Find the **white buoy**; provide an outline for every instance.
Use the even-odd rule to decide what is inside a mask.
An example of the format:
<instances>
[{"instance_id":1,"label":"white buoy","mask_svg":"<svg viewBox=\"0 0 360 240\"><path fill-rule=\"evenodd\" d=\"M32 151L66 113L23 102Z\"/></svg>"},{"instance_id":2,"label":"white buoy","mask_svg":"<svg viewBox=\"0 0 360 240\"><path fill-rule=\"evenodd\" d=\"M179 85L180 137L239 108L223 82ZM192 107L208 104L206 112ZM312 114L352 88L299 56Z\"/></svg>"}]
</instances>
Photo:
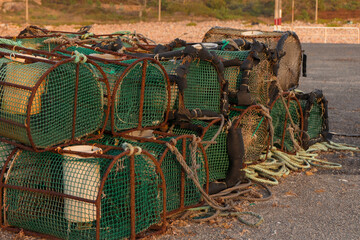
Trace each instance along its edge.
<instances>
[{"instance_id":1,"label":"white buoy","mask_svg":"<svg viewBox=\"0 0 360 240\"><path fill-rule=\"evenodd\" d=\"M100 164L83 161L79 159L86 159L92 157L84 157L74 154L63 154L64 156L68 156L76 159L71 160L66 158L63 163L63 171L64 193L70 195L91 200L96 200L100 184ZM96 220L96 207L93 203L88 203L72 199L65 198L64 203L65 218L71 222L90 222ZM103 149L90 145L78 145L64 148L64 150L76 151L86 153L92 153L101 152Z\"/></svg>"}]
</instances>

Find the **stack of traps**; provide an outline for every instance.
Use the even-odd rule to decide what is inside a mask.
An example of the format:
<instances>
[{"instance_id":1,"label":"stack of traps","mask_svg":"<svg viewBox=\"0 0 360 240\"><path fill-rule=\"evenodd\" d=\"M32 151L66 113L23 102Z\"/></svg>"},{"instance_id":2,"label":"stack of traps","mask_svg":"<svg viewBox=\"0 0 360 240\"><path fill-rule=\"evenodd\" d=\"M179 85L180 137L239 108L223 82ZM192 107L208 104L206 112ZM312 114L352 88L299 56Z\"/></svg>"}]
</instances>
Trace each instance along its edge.
<instances>
[{"instance_id":1,"label":"stack of traps","mask_svg":"<svg viewBox=\"0 0 360 240\"><path fill-rule=\"evenodd\" d=\"M296 87L299 81L301 60L301 46L295 33L287 32L280 33L250 32L235 29L213 28L206 34L203 43L193 45L177 39L168 45L152 45L138 36L132 37L126 32L102 36L80 33L43 32L45 36L21 37L16 45L0 44L0 133L1 137L0 158L2 168L0 188L2 213L1 225L9 229L23 229L64 239L115 239L139 236L149 229L165 231L167 216L202 203L201 193L179 164L182 158L195 173L198 183L208 193L210 183L215 181L240 182L240 176L229 178L231 172L265 161L271 141L282 151L295 153L295 142L304 147L322 138L328 132L326 102L321 93L281 93ZM242 156L235 162L233 154L234 150ZM122 53L112 51L120 43ZM170 148L177 148L178 154L173 153Z\"/></svg>"}]
</instances>

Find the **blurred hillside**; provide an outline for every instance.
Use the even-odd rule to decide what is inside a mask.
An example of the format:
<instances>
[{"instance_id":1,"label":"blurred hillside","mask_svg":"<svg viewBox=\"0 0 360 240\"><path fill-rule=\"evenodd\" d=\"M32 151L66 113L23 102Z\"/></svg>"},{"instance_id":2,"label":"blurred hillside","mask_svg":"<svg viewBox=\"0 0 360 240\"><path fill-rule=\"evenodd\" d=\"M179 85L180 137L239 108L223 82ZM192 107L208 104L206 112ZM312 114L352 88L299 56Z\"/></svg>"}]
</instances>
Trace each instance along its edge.
<instances>
[{"instance_id":1,"label":"blurred hillside","mask_svg":"<svg viewBox=\"0 0 360 240\"><path fill-rule=\"evenodd\" d=\"M29 0L29 9L30 23L39 25L52 24L72 24L111 23L145 21L153 21L157 20L158 8L158 0L50 0ZM273 24L272 18L274 10L274 0L162 0L162 21L195 20L201 20L218 19L222 20L239 19L246 19L252 21ZM320 21L328 22L332 19L339 21L360 21L360 0L319 0L319 15ZM0 16L0 22L5 23L25 23L25 0L0 0L1 15ZM295 20L311 21L314 19L315 7L315 0L303 0L301 1L295 1ZM283 20L288 22L291 18L291 0L282 0L283 14Z\"/></svg>"}]
</instances>

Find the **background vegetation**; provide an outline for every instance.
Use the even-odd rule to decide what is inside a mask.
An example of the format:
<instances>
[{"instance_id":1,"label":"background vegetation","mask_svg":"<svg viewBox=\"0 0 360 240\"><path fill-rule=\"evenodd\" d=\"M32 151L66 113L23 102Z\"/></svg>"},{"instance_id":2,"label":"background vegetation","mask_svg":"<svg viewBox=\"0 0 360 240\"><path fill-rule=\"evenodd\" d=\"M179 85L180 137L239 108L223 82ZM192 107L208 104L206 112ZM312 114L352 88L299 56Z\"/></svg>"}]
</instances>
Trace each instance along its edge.
<instances>
[{"instance_id":1,"label":"background vegetation","mask_svg":"<svg viewBox=\"0 0 360 240\"><path fill-rule=\"evenodd\" d=\"M35 24L66 24L77 23L81 24L122 22L142 21L155 21L157 17L158 0L47 0L42 0L40 6L38 1L29 0L30 4L30 23ZM174 21L187 19L191 20L206 20L210 18L223 20L234 19L246 19L252 21L271 23L274 10L274 0L162 0L162 19L168 21ZM346 21L350 19L353 21L360 21L360 0L319 0L319 11L320 21L327 22L331 19L337 18L336 21ZM299 1L295 1L295 16L296 20L312 21L314 19L315 7L315 0L303 0ZM25 18L25 11L23 9L16 11L2 12L0 16L0 22L8 22L23 23ZM282 0L283 8L283 20L288 22L291 18L291 0Z\"/></svg>"}]
</instances>

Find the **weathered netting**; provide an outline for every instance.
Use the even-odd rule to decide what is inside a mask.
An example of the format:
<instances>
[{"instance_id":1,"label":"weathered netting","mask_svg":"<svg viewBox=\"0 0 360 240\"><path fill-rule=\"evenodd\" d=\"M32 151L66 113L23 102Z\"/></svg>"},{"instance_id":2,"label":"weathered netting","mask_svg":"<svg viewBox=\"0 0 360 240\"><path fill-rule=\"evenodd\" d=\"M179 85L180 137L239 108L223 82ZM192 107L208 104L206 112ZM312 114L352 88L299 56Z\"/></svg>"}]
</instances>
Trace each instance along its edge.
<instances>
[{"instance_id":1,"label":"weathered netting","mask_svg":"<svg viewBox=\"0 0 360 240\"><path fill-rule=\"evenodd\" d=\"M107 125L107 130L117 132L138 127L150 127L162 124L165 120L165 115L168 108L169 89L167 77L164 72L156 62L148 60L131 59L119 62L119 64L98 60L95 61L107 75L113 99L113 114ZM66 49L69 51L77 51L85 55L96 54L103 54L92 49L73 46ZM144 85L142 85L142 79L143 71L145 71L145 76ZM142 93L144 98L141 104L141 99ZM140 111L142 111L142 119L140 119ZM145 70L143 67L146 60L146 66ZM112 119L114 122L114 126L112 129ZM97 75L101 76L97 70Z\"/></svg>"},{"instance_id":2,"label":"weathered netting","mask_svg":"<svg viewBox=\"0 0 360 240\"><path fill-rule=\"evenodd\" d=\"M268 118L264 112L260 107L255 105L250 107L245 110L238 110L234 108L230 113L229 118L236 127L241 129L245 150L245 163L249 165L250 164L256 164L260 159L260 157L263 153L268 148L270 141L269 122Z\"/></svg>"},{"instance_id":3,"label":"weathered netting","mask_svg":"<svg viewBox=\"0 0 360 240\"><path fill-rule=\"evenodd\" d=\"M167 212L180 210L181 208L195 205L201 202L201 194L191 179L187 177L185 172L182 171L182 168L175 155L169 151L165 143L157 143L149 141L141 142L137 142L132 140L121 138L115 138L109 135L104 135L104 137L94 141L106 145L116 146L126 142L138 146L152 154L155 158L159 160L160 166L165 177L166 189L166 208ZM205 157L200 149L197 149L196 154L197 173L199 181L203 187L206 183L206 178ZM191 138L185 138L186 152L185 162L191 167L192 165L192 159L190 150ZM176 148L183 154L183 140L177 140ZM183 203L181 202L182 182L184 180L184 195ZM170 143L172 138L171 137L160 139Z\"/></svg>"},{"instance_id":4,"label":"weathered netting","mask_svg":"<svg viewBox=\"0 0 360 240\"><path fill-rule=\"evenodd\" d=\"M274 48L276 47L276 43L284 33L285 32L272 32L252 30L239 29L219 27L213 27L207 32L206 32L202 41L203 42L215 42L230 38L232 39L236 39L240 38L245 39L251 41L254 39L266 43L269 47Z\"/></svg>"},{"instance_id":5,"label":"weathered netting","mask_svg":"<svg viewBox=\"0 0 360 240\"><path fill-rule=\"evenodd\" d=\"M23 46L27 48L31 48L39 50L42 50L50 52L56 47L60 44L52 43L44 43L44 41L49 39L52 37L37 37L35 38L22 38L17 40L22 43Z\"/></svg>"},{"instance_id":6,"label":"weathered netting","mask_svg":"<svg viewBox=\"0 0 360 240\"><path fill-rule=\"evenodd\" d=\"M93 201L100 197L100 239L121 239L130 237L130 161L128 156L121 157L110 170L109 175L105 176L107 168L112 160L100 158L79 158L49 152L39 153L24 151L19 154L9 163L7 175L4 181L8 185L5 189L3 195L5 225L18 227L24 229L46 234L65 239L96 239L96 206L92 203L72 199L64 195L83 198ZM163 193L160 187L161 179L153 161L146 154L135 155L135 224L136 233L144 231L152 225L161 223L162 203ZM99 193L100 182L106 177L102 192ZM108 153L114 155L120 154L120 150L113 150ZM21 190L15 188L25 188Z\"/></svg>"},{"instance_id":7,"label":"weathered netting","mask_svg":"<svg viewBox=\"0 0 360 240\"><path fill-rule=\"evenodd\" d=\"M120 131L126 129L135 128L139 126L146 127L156 126L162 124L165 119L165 114L168 109L169 90L168 81L162 69L156 64L152 63L147 60L136 62L137 63L130 68L126 69L127 71L120 81L118 86L115 86L113 93L113 109L114 131ZM144 80L141 79L145 70ZM145 69L144 67L145 61L147 64ZM140 111L142 115L140 116Z\"/></svg>"},{"instance_id":8,"label":"weathered netting","mask_svg":"<svg viewBox=\"0 0 360 240\"><path fill-rule=\"evenodd\" d=\"M271 107L270 111L272 119L274 130L273 142L275 146L286 152L295 152L294 139L301 146L302 119L303 119L301 106L297 99L294 97L289 98L289 96L285 98L286 107L288 108L293 122L294 122L295 126L292 126L292 124L288 114L280 96L274 101ZM293 140L291 136L291 135L293 135Z\"/></svg>"},{"instance_id":9,"label":"weathered netting","mask_svg":"<svg viewBox=\"0 0 360 240\"><path fill-rule=\"evenodd\" d=\"M209 172L209 181L211 182L217 180L225 179L229 164L229 160L226 147L227 141L227 133L223 128L220 133L214 140L215 143L210 144L206 151L206 155L208 160ZM205 133L203 137L202 136L202 141L206 142L212 140L212 139L218 131L220 125L212 125ZM195 134L201 137L196 131L189 130L183 128L175 127L173 130L174 133L178 135L191 134ZM202 127L206 127L210 124L206 122L198 120L192 120L192 124L198 125Z\"/></svg>"},{"instance_id":10,"label":"weathered netting","mask_svg":"<svg viewBox=\"0 0 360 240\"><path fill-rule=\"evenodd\" d=\"M186 76L187 83L187 87L184 91L184 104L187 109L198 109L209 110L220 113L221 109L220 102L221 104L221 86L216 68L211 63L207 61L196 60L191 63L188 74ZM181 63L181 59L174 61L161 61L161 63L164 67L169 75L171 74L176 75L175 70ZM173 102L177 100L173 96L171 105L176 109L179 105ZM172 87L172 92L178 92L176 87Z\"/></svg>"},{"instance_id":11,"label":"weathered netting","mask_svg":"<svg viewBox=\"0 0 360 240\"><path fill-rule=\"evenodd\" d=\"M304 123L303 146L304 148L308 148L311 145L326 139L329 132L328 116L327 101L323 95L322 91L317 90L310 93L303 94L303 93L296 94L296 95L300 102L304 117Z\"/></svg>"},{"instance_id":12,"label":"weathered netting","mask_svg":"<svg viewBox=\"0 0 360 240\"><path fill-rule=\"evenodd\" d=\"M77 95L74 138L79 138L95 132L102 127L104 115L103 102L103 91L92 69L86 64L79 64L79 71L78 88L76 88L76 68L77 64L70 62L61 64L56 67L40 82L40 78L54 65L48 63L40 62L28 63L28 64L10 60L5 58L0 58L0 78L2 82L0 89L1 99L0 119L1 123L0 128L0 134L5 137L18 141L24 144L39 148L46 148L63 142L72 139L75 102L74 103L76 89L77 89ZM25 127L29 127L33 143L31 143L30 137ZM29 100L33 90L33 101ZM31 117L27 123L27 115ZM28 107L32 107L30 111Z\"/></svg>"},{"instance_id":13,"label":"weathered netting","mask_svg":"<svg viewBox=\"0 0 360 240\"><path fill-rule=\"evenodd\" d=\"M238 90L241 83L242 78L242 74L240 68L240 66L231 66L233 67L229 67L225 68L224 74L224 78L228 81L229 85L229 90ZM239 59L240 61L244 61L248 56L250 52L251 51L229 51L213 50L210 52L214 52L223 60Z\"/></svg>"},{"instance_id":14,"label":"weathered netting","mask_svg":"<svg viewBox=\"0 0 360 240\"><path fill-rule=\"evenodd\" d=\"M217 27L214 27L207 32L204 37L203 42L209 42L220 41L229 38L235 39L240 38L250 41L254 40L265 43L270 49L276 49L279 54L286 53L279 61L279 67L277 73L278 80L283 91L285 91L297 87L299 82L302 58L302 53L301 44L298 37L295 32L277 32L257 31L253 31L237 29Z\"/></svg>"},{"instance_id":15,"label":"weathered netting","mask_svg":"<svg viewBox=\"0 0 360 240\"><path fill-rule=\"evenodd\" d=\"M4 142L0 142L0 169L2 169L2 166L3 168L5 162L11 153L14 149L15 147L12 145L8 144Z\"/></svg>"},{"instance_id":16,"label":"weathered netting","mask_svg":"<svg viewBox=\"0 0 360 240\"><path fill-rule=\"evenodd\" d=\"M251 99L258 104L267 105L269 101L269 88L272 78L274 75L272 69L272 65L271 65L267 55L264 53L259 53L258 55L260 58L260 63L253 67L254 68L250 71L249 80L249 84L248 82L250 92L251 94Z\"/></svg>"},{"instance_id":17,"label":"weathered netting","mask_svg":"<svg viewBox=\"0 0 360 240\"><path fill-rule=\"evenodd\" d=\"M269 56L265 53L257 53L260 59L260 63L253 67L253 68L250 72L248 85L252 102L265 105L269 102L269 87L271 79L273 75L272 67L269 60ZM242 73L239 66L233 66L225 68L224 75L225 79L229 82L229 91L236 91L239 87L242 82ZM215 53L219 56L225 60L238 59L243 62L249 54L251 51L224 51L216 50ZM236 100L230 99L231 103Z\"/></svg>"}]
</instances>

